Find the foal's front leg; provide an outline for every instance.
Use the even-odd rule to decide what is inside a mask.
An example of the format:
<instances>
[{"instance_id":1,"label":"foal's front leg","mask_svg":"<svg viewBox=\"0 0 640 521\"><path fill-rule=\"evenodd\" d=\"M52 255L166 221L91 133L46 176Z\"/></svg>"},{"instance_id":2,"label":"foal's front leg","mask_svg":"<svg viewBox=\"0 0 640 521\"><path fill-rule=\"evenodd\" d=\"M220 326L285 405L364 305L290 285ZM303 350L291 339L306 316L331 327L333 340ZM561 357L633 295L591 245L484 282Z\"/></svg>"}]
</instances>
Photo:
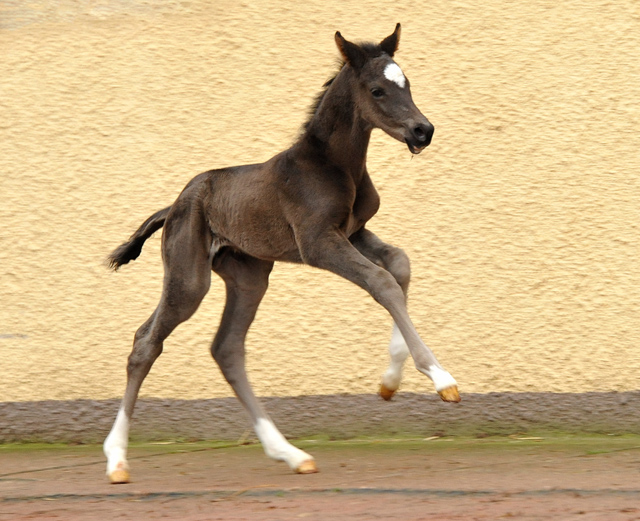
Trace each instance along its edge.
<instances>
[{"instance_id":1,"label":"foal's front leg","mask_svg":"<svg viewBox=\"0 0 640 521\"><path fill-rule=\"evenodd\" d=\"M369 230L363 228L348 239L357 250L373 263L386 269L395 279L402 289L406 303L411 274L409 258L403 250L385 243ZM397 325L394 323L390 342L388 348L390 356L390 363L382 378L379 393L384 400L390 401L400 385L404 364L409 354L409 349Z\"/></svg>"},{"instance_id":2,"label":"foal's front leg","mask_svg":"<svg viewBox=\"0 0 640 521\"><path fill-rule=\"evenodd\" d=\"M455 379L442 367L433 353L420 338L407 312L404 294L399 284L387 270L376 265L359 252L340 231L333 230L320 237L314 237L301 243L304 261L309 264L335 273L363 288L390 313L406 342L417 369L432 380L438 393L444 401L459 402L460 398Z\"/></svg>"}]
</instances>

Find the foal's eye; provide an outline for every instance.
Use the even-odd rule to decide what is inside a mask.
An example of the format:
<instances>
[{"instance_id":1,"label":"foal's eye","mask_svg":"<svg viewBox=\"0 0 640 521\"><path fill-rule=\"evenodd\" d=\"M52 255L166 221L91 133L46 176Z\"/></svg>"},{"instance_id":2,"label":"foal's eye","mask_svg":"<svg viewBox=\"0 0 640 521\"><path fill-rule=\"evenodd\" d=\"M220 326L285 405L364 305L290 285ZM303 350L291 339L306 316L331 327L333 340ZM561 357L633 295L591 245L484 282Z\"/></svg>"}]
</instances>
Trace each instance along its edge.
<instances>
[{"instance_id":1,"label":"foal's eye","mask_svg":"<svg viewBox=\"0 0 640 521\"><path fill-rule=\"evenodd\" d=\"M372 90L371 88L371 93L374 98L379 99L383 97L385 93L384 90L383 90L379 88L373 88Z\"/></svg>"}]
</instances>

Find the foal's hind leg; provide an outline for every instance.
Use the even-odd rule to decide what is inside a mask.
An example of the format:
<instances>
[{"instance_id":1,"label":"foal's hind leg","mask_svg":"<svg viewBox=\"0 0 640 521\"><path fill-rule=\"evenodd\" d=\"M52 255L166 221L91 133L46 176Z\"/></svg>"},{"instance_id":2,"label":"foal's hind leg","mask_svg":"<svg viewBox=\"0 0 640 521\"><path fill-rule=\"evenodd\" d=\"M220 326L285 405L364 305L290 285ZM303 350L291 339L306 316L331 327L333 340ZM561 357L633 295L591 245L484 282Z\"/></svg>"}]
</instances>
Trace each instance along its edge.
<instances>
[{"instance_id":1,"label":"foal's hind leg","mask_svg":"<svg viewBox=\"0 0 640 521\"><path fill-rule=\"evenodd\" d=\"M253 393L245 369L245 340L247 332L255 316L258 307L267 289L269 275L273 266L272 262L259 260L239 252L224 250L214 259L213 268L225 281L227 294L225 307L220 327L213 342L211 351L224 376L249 414L255 431L262 444L266 454L273 459L284 461L297 473L312 473L317 471L313 457L290 444L278 430Z\"/></svg>"},{"instance_id":2,"label":"foal's hind leg","mask_svg":"<svg viewBox=\"0 0 640 521\"><path fill-rule=\"evenodd\" d=\"M410 260L403 250L385 243L369 230L363 229L350 238L353 245L367 258L374 263L390 272L401 287L406 301L410 280ZM386 400L390 400L399 387L401 381L404 364L409 354L409 349L398 327L394 321L391 339L388 349L390 354L390 364L382 378L379 395Z\"/></svg>"},{"instance_id":3,"label":"foal's hind leg","mask_svg":"<svg viewBox=\"0 0 640 521\"><path fill-rule=\"evenodd\" d=\"M164 287L160 303L152 315L136 332L133 349L128 359L127 372L127 387L116 420L102 447L107 458L107 475L112 483L129 483L129 466L126 458L128 442L129 425L140 388L155 361L162 352L163 342L180 323L187 320L196 310L209 289L211 274L211 262L209 256L211 241L208 230L192 219L179 217L166 224L163 248L165 267Z\"/></svg>"}]
</instances>

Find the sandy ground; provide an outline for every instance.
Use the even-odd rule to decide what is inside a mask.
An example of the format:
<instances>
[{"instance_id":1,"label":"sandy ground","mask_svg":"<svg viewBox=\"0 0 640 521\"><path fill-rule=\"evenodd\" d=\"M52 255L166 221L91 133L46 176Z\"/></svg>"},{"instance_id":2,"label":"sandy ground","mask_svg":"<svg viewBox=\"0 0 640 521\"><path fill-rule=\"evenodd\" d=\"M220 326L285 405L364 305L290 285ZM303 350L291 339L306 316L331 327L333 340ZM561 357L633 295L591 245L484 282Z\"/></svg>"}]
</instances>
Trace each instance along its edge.
<instances>
[{"instance_id":1,"label":"sandy ground","mask_svg":"<svg viewBox=\"0 0 640 521\"><path fill-rule=\"evenodd\" d=\"M379 519L472 520L520 519L525 520L640 520L640 437L539 437L522 436L512 438L337 441L301 440L296 443L316 456L321 473L299 477L289 472L285 465L266 459L258 445L236 446L207 443L174 443L133 446L130 452L133 482L127 485L108 485L104 475L104 462L98 446L3 446L0 480L0 520L162 519L201 520Z\"/></svg>"}]
</instances>

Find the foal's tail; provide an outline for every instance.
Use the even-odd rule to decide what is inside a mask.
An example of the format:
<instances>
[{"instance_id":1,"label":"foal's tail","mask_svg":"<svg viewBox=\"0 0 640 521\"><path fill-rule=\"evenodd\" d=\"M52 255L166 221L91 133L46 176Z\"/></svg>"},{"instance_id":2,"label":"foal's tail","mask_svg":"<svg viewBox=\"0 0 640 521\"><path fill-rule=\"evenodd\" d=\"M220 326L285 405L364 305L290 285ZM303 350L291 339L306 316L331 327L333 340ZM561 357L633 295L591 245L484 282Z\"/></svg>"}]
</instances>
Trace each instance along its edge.
<instances>
[{"instance_id":1,"label":"foal's tail","mask_svg":"<svg viewBox=\"0 0 640 521\"><path fill-rule=\"evenodd\" d=\"M128 263L132 260L135 260L140 254L144 243L150 236L164 225L167 216L172 206L166 208L157 212L147 219L129 239L129 240L121 245L110 254L107 260L109 267L115 271L121 266Z\"/></svg>"}]
</instances>

